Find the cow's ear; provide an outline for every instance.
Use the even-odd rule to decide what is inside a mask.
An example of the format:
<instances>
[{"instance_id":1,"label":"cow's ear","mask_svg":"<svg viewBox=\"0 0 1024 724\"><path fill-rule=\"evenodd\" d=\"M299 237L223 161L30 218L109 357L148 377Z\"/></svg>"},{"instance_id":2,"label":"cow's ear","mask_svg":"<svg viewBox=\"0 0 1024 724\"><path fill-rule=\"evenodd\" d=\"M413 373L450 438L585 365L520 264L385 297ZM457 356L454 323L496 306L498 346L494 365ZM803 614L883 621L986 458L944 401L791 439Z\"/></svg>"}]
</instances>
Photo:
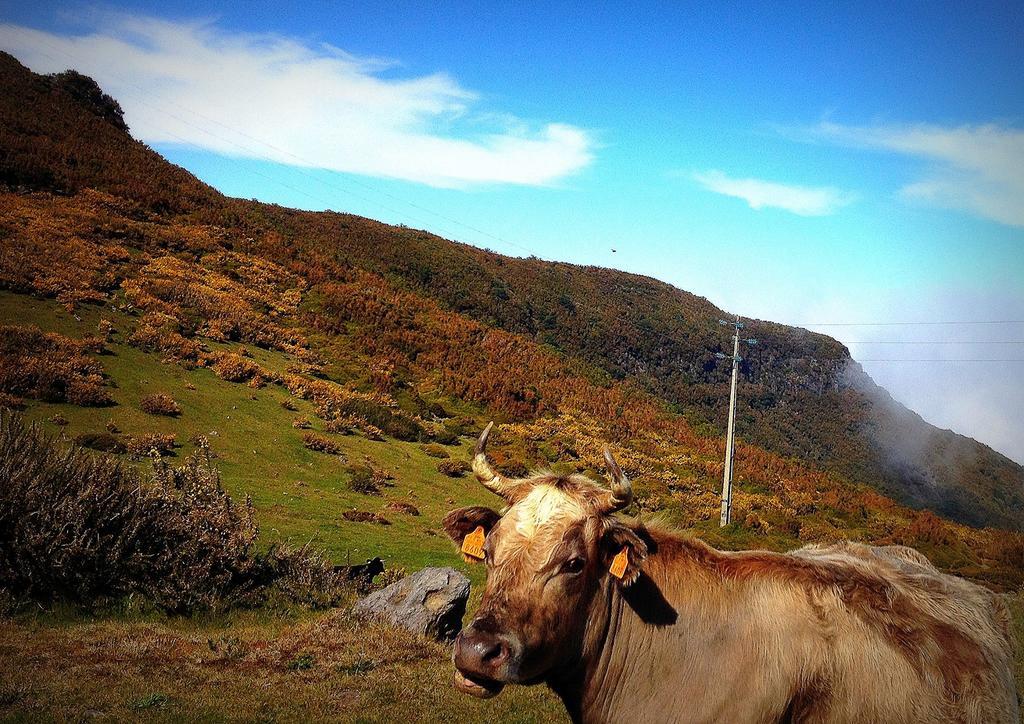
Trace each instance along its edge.
<instances>
[{"instance_id":1,"label":"cow's ear","mask_svg":"<svg viewBox=\"0 0 1024 724\"><path fill-rule=\"evenodd\" d=\"M642 565L647 556L648 550L646 543L631 529L617 522L612 521L606 528L601 543L604 565L611 575L619 579L622 585L627 587L633 584L639 576Z\"/></svg>"},{"instance_id":2,"label":"cow's ear","mask_svg":"<svg viewBox=\"0 0 1024 724\"><path fill-rule=\"evenodd\" d=\"M451 511L442 519L442 525L445 531L457 545L463 546L466 536L474 532L478 527L482 529L485 536L499 519L500 515L492 509L480 506L474 506ZM467 557L467 561L472 560Z\"/></svg>"}]
</instances>

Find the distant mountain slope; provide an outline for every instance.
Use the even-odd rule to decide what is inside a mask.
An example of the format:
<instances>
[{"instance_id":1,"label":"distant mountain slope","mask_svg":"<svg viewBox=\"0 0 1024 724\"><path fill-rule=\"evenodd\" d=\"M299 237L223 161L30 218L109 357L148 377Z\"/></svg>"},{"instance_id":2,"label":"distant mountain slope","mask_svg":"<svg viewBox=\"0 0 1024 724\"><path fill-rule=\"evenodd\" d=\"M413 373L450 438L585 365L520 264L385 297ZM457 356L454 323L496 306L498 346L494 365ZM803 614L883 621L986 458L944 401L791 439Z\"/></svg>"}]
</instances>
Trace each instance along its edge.
<instances>
[{"instance_id":1,"label":"distant mountain slope","mask_svg":"<svg viewBox=\"0 0 1024 724\"><path fill-rule=\"evenodd\" d=\"M632 379L687 416L694 425L723 430L728 372L714 354L728 349L728 333L716 320L727 315L706 300L649 278L608 269L506 257L418 231L345 214L304 212L225 197L127 135L117 105L88 79L75 73L45 78L31 73L11 57L0 53L0 75L5 91L0 100L0 184L10 189L70 194L89 187L124 199L124 214L147 220L176 219L232 230L233 247L289 265L328 255L339 268L371 271L481 323L527 336L585 364L593 375ZM897 499L970 524L1024 529L1024 469L978 442L932 427L888 397L851 361L846 347L826 336L769 322L753 321L748 331L760 341L743 363L738 426L740 437L784 456L794 456L854 480L866 482ZM189 240L170 238L167 247L188 250Z\"/></svg>"}]
</instances>

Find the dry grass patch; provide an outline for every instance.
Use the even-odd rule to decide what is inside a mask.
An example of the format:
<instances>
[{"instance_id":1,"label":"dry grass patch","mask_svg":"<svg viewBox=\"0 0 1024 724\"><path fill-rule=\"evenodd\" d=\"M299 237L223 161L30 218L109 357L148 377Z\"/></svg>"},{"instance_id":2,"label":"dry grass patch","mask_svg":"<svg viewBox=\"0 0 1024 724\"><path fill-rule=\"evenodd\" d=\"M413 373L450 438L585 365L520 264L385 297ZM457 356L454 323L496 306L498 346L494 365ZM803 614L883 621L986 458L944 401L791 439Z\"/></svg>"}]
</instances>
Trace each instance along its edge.
<instances>
[{"instance_id":1,"label":"dry grass patch","mask_svg":"<svg viewBox=\"0 0 1024 724\"><path fill-rule=\"evenodd\" d=\"M499 698L483 702L453 691L450 648L382 624L359 622L342 612L334 612L299 623L235 622L229 627L178 623L130 623L113 621L55 626L0 619L0 718L79 720L88 717L133 719L144 709L147 717L163 720L226 719L234 720L445 721L497 721L542 722L567 721L560 703L543 687L509 687Z\"/></svg>"}]
</instances>

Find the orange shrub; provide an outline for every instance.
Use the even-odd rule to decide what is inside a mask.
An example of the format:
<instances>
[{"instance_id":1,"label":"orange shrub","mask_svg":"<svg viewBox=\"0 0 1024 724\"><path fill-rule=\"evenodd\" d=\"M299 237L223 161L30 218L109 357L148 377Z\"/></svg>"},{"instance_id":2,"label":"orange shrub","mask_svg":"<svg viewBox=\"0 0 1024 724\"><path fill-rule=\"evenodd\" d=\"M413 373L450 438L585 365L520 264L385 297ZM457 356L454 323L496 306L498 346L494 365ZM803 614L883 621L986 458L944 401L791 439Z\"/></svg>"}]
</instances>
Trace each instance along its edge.
<instances>
[{"instance_id":1,"label":"orange shrub","mask_svg":"<svg viewBox=\"0 0 1024 724\"><path fill-rule=\"evenodd\" d=\"M328 454L336 455L342 452L340 448L333 440L315 432L310 431L303 435L303 442L305 447L311 450Z\"/></svg>"},{"instance_id":2,"label":"orange shrub","mask_svg":"<svg viewBox=\"0 0 1024 724\"><path fill-rule=\"evenodd\" d=\"M181 409L177 402L169 395L162 392L147 395L140 402L140 406L146 413L154 415L173 416L180 415Z\"/></svg>"},{"instance_id":3,"label":"orange shrub","mask_svg":"<svg viewBox=\"0 0 1024 724\"><path fill-rule=\"evenodd\" d=\"M12 395L39 399L49 402L66 402L83 406L103 406L114 403L105 385L102 366L86 354L103 346L95 340L76 341L55 333L45 333L33 326L1 325L0 330L0 391Z\"/></svg>"},{"instance_id":4,"label":"orange shrub","mask_svg":"<svg viewBox=\"0 0 1024 724\"><path fill-rule=\"evenodd\" d=\"M213 369L216 375L222 379L232 382L245 382L261 375L262 369L257 363L233 353L221 353L213 365Z\"/></svg>"}]
</instances>

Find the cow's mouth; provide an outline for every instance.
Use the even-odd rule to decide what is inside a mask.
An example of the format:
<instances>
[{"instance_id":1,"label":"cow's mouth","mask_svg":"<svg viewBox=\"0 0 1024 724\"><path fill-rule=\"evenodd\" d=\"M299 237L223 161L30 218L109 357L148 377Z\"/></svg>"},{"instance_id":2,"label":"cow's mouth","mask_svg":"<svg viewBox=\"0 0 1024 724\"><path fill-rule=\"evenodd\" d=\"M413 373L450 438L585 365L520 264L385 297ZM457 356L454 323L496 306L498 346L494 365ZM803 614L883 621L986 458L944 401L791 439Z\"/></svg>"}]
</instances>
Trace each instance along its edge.
<instances>
[{"instance_id":1,"label":"cow's mouth","mask_svg":"<svg viewBox=\"0 0 1024 724\"><path fill-rule=\"evenodd\" d=\"M475 675L471 676L464 674L456 668L454 676L454 682L455 688L464 693L480 698L490 698L499 694L504 687L504 683L490 679L479 677Z\"/></svg>"}]
</instances>

